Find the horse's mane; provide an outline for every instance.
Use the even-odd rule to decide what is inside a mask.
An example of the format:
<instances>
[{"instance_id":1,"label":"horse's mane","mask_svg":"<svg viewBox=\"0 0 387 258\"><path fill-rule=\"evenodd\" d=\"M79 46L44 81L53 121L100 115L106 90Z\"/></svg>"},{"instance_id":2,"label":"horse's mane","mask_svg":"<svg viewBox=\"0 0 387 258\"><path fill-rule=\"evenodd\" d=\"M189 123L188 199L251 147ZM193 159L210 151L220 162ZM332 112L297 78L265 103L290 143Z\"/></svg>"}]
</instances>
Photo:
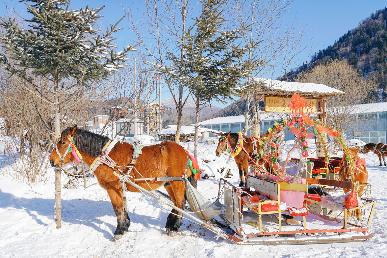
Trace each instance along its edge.
<instances>
[{"instance_id":1,"label":"horse's mane","mask_svg":"<svg viewBox=\"0 0 387 258\"><path fill-rule=\"evenodd\" d=\"M237 133L229 133L231 139L235 140L237 143L239 136L239 134Z\"/></svg>"},{"instance_id":2,"label":"horse's mane","mask_svg":"<svg viewBox=\"0 0 387 258\"><path fill-rule=\"evenodd\" d=\"M88 154L95 157L100 155L102 152L102 150L105 145L109 140L109 138L104 136L93 133L83 129L77 129L75 134L73 138L74 142L74 143L79 150ZM63 132L65 136L68 132L69 132L71 128L68 128Z\"/></svg>"},{"instance_id":3,"label":"horse's mane","mask_svg":"<svg viewBox=\"0 0 387 258\"><path fill-rule=\"evenodd\" d=\"M364 145L363 148L367 148L365 147L370 148L375 148L377 144L375 143L368 143Z\"/></svg>"}]
</instances>

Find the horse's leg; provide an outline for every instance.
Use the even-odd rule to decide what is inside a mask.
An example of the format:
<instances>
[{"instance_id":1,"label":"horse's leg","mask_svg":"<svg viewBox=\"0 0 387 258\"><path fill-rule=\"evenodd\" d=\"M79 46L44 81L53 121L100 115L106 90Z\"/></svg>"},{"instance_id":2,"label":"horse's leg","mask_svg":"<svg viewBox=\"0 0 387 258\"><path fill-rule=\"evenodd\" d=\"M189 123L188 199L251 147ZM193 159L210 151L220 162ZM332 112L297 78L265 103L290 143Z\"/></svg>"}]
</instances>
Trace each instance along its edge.
<instances>
[{"instance_id":1,"label":"horse's leg","mask_svg":"<svg viewBox=\"0 0 387 258\"><path fill-rule=\"evenodd\" d=\"M242 170L243 174L244 184L243 186L246 186L247 182L248 169L249 169L248 159L247 158L243 161L242 166Z\"/></svg>"},{"instance_id":2,"label":"horse's leg","mask_svg":"<svg viewBox=\"0 0 387 258\"><path fill-rule=\"evenodd\" d=\"M181 209L184 209L185 201L185 186L184 182L183 182L173 181L175 182L170 182L165 188L167 191L171 199L175 206ZM168 215L166 223L166 230L168 234L178 231L182 223L182 216L181 212L177 211L176 209L172 209L170 214Z\"/></svg>"},{"instance_id":3,"label":"horse's leg","mask_svg":"<svg viewBox=\"0 0 387 258\"><path fill-rule=\"evenodd\" d=\"M240 181L239 186L242 187L245 185L245 181L244 172L242 168L238 166L239 173L240 179Z\"/></svg>"},{"instance_id":4,"label":"horse's leg","mask_svg":"<svg viewBox=\"0 0 387 258\"><path fill-rule=\"evenodd\" d=\"M114 210L117 218L117 225L116 229L114 233L114 237L117 238L121 237L128 229L130 225L130 219L126 210L126 198L122 195L124 195L121 189L121 187L111 187L107 189L107 191L109 196Z\"/></svg>"},{"instance_id":5,"label":"horse's leg","mask_svg":"<svg viewBox=\"0 0 387 258\"><path fill-rule=\"evenodd\" d=\"M382 155L383 157L382 153L378 150L374 152L376 153L375 154L378 156L380 164L379 165L379 166L383 166L382 161Z\"/></svg>"}]
</instances>

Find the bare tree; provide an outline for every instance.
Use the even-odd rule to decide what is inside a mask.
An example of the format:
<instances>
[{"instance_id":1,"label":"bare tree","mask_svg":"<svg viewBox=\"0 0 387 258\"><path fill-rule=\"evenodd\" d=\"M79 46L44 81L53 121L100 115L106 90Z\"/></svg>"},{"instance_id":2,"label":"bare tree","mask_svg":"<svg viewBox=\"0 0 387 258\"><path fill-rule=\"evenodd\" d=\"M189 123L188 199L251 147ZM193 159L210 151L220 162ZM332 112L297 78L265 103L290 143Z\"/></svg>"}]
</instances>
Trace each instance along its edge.
<instances>
[{"instance_id":1,"label":"bare tree","mask_svg":"<svg viewBox=\"0 0 387 258\"><path fill-rule=\"evenodd\" d=\"M105 77L113 70L120 68L127 54L133 48L129 47L120 52L115 51L114 39L113 35L118 29L118 22L104 32L92 28L100 17L101 8L91 8L87 7L77 10L70 10L70 0L27 0L27 11L32 16L23 20L29 28L24 28L13 19L2 19L0 26L5 30L0 39L5 51L1 58L5 68L11 75L15 75L27 81L31 93L40 96L41 100L52 105L54 118L53 125L55 139L59 139L63 117L62 108L73 96L84 92L91 82L97 81ZM56 168L55 177L55 217L57 229L61 227L61 171ZM46 84L39 84L40 79Z\"/></svg>"},{"instance_id":2,"label":"bare tree","mask_svg":"<svg viewBox=\"0 0 387 258\"><path fill-rule=\"evenodd\" d=\"M244 40L248 48L248 59L261 61L255 68L247 79L247 84L251 82L251 77L264 76L279 76L272 73L280 68L284 72L291 67L292 63L300 50L299 44L301 35L295 33L291 24L283 24L283 15L288 11L292 1L284 0L237 0L235 4L235 8L231 8L231 10L237 9L235 13L227 16L236 16L235 20L242 24L249 30L244 36ZM246 101L245 118L245 131L251 130L251 134L257 137L260 135L260 119L259 114L260 108L259 104L263 99L261 95L254 94L249 93L240 95Z\"/></svg>"},{"instance_id":3,"label":"bare tree","mask_svg":"<svg viewBox=\"0 0 387 258\"><path fill-rule=\"evenodd\" d=\"M186 85L182 84L174 79L174 71L170 68L171 55L179 55L181 60L183 59L184 49L183 49L186 39L186 30L189 17L189 0L184 0L178 1L168 0L164 1L148 0L147 3L147 11L149 19L151 31L151 35L154 35L155 47L154 49L146 48L148 52L154 59L154 66L163 76L164 81L167 88L172 97L176 110L176 119L177 127L175 137L176 142L180 142L180 132L182 124L183 114L184 107L190 95ZM164 31L161 35L160 31Z\"/></svg>"},{"instance_id":4,"label":"bare tree","mask_svg":"<svg viewBox=\"0 0 387 258\"><path fill-rule=\"evenodd\" d=\"M352 114L354 110L354 105L367 102L371 93L377 89L377 84L372 80L363 78L354 67L350 66L345 60L331 60L329 62L315 66L312 70L302 73L298 78L299 81L304 82L308 82L319 83L331 86L344 92L346 94L333 97L329 99L327 104L329 113L328 117L327 124L342 131L346 131L350 127L353 120Z\"/></svg>"},{"instance_id":5,"label":"bare tree","mask_svg":"<svg viewBox=\"0 0 387 258\"><path fill-rule=\"evenodd\" d=\"M0 78L0 89L2 93L0 100L0 116L4 117L8 128L8 134L16 138L19 145L19 153L22 161L28 164L28 168L21 171L22 175L28 182L32 183L44 175L45 170L44 168L46 156L41 154L46 152L51 147L53 140L52 134L53 128L53 106L46 102L41 97L30 90L31 86L26 81L16 77L9 77L4 72ZM68 126L74 124L78 124L83 125L87 119L89 110L93 105L93 101L89 98L90 94L85 93L74 95L61 96L61 98L66 98L70 99L62 106L62 122L63 126ZM41 94L46 95L46 90L43 85L41 89ZM44 79L39 83L45 84Z\"/></svg>"}]
</instances>

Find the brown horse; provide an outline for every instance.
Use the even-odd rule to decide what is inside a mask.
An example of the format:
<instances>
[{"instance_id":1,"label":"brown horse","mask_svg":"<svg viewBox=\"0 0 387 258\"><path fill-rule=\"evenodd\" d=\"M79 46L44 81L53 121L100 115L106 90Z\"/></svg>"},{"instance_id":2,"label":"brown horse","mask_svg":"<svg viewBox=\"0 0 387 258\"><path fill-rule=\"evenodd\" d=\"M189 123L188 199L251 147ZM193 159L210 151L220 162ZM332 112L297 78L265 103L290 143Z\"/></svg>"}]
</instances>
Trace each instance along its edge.
<instances>
[{"instance_id":1,"label":"brown horse","mask_svg":"<svg viewBox=\"0 0 387 258\"><path fill-rule=\"evenodd\" d=\"M359 154L358 148L350 148L347 154L344 153L341 164L341 169L339 175L341 180L350 180L352 183L352 189L344 189L344 192L348 192L352 190L356 184L357 188L358 197L362 195L366 189L367 184L368 180L368 173L364 159L361 159L358 154ZM348 163L347 155L349 155L351 161L352 159L353 164Z\"/></svg>"},{"instance_id":2,"label":"brown horse","mask_svg":"<svg viewBox=\"0 0 387 258\"><path fill-rule=\"evenodd\" d=\"M382 161L383 159L384 165L385 166L387 166L385 158L387 155L387 144L381 143L376 144L374 143L369 143L365 145L364 145L361 152L363 153L367 153L371 151L375 153L378 157L380 162L380 165L378 166L383 166Z\"/></svg>"},{"instance_id":3,"label":"brown horse","mask_svg":"<svg viewBox=\"0 0 387 258\"><path fill-rule=\"evenodd\" d=\"M239 170L240 182L239 186L244 186L246 183L246 177L248 173L248 169L256 154L256 149L255 144L258 145L254 138L247 137L243 135L243 146L239 153L233 157L235 161ZM220 136L218 144L216 150L216 156L220 156L224 152L228 150L231 152L235 152L238 144L239 137L240 137L238 133L230 133Z\"/></svg>"},{"instance_id":4,"label":"brown horse","mask_svg":"<svg viewBox=\"0 0 387 258\"><path fill-rule=\"evenodd\" d=\"M183 147L173 142L165 142L143 148L133 167L130 169L134 151L133 145L124 142L117 142L107 155L115 164L110 166L104 163L97 166L94 173L100 185L107 191L117 218L117 227L114 234L116 240L127 231L130 225L130 221L126 207L126 201L122 187L124 184L120 182L117 173L126 174L131 181L148 190L154 190L164 186L167 191L170 198L176 207L184 210L185 200L185 181L174 181L170 178L181 178L186 177L192 179L192 174L190 170L187 166L188 157ZM62 133L59 141L50 156L50 161L53 166L59 166L76 161L77 157L73 154L75 149L80 155L82 160L90 167L96 159L102 157L104 147L111 143L109 138L80 129L75 126L65 129ZM182 214L173 208L167 219L166 226L167 233L177 231L181 225ZM138 189L126 183L125 185L128 191L137 192ZM154 179L163 177L171 179L171 181L159 181Z\"/></svg>"}]
</instances>

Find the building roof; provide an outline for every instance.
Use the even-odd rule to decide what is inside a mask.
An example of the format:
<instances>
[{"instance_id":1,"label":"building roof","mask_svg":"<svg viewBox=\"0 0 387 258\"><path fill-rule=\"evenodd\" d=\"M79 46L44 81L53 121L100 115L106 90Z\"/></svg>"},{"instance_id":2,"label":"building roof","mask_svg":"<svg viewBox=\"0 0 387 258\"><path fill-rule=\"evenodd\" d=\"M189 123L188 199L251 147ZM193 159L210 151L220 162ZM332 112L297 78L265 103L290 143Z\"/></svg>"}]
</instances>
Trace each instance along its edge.
<instances>
[{"instance_id":1,"label":"building roof","mask_svg":"<svg viewBox=\"0 0 387 258\"><path fill-rule=\"evenodd\" d=\"M199 123L201 125L217 124L240 123L244 123L245 119L244 115L241 115L237 116L218 117L206 120ZM266 121L264 120L270 120L268 121L274 120L278 120L284 117L287 114L283 114L268 112L259 112L260 120Z\"/></svg>"},{"instance_id":2,"label":"building roof","mask_svg":"<svg viewBox=\"0 0 387 258\"><path fill-rule=\"evenodd\" d=\"M323 84L310 83L292 82L282 81L263 78L253 78L253 82L239 89L241 90L248 89L253 91L257 94L272 95L291 95L295 93L299 93L300 95L307 96L319 97L339 95L340 94L344 94L344 92L328 86Z\"/></svg>"},{"instance_id":3,"label":"building roof","mask_svg":"<svg viewBox=\"0 0 387 258\"><path fill-rule=\"evenodd\" d=\"M372 113L383 112L387 112L387 102L378 102L380 103L375 103L363 104L355 105L354 104L352 113L354 114L365 113Z\"/></svg>"}]
</instances>

